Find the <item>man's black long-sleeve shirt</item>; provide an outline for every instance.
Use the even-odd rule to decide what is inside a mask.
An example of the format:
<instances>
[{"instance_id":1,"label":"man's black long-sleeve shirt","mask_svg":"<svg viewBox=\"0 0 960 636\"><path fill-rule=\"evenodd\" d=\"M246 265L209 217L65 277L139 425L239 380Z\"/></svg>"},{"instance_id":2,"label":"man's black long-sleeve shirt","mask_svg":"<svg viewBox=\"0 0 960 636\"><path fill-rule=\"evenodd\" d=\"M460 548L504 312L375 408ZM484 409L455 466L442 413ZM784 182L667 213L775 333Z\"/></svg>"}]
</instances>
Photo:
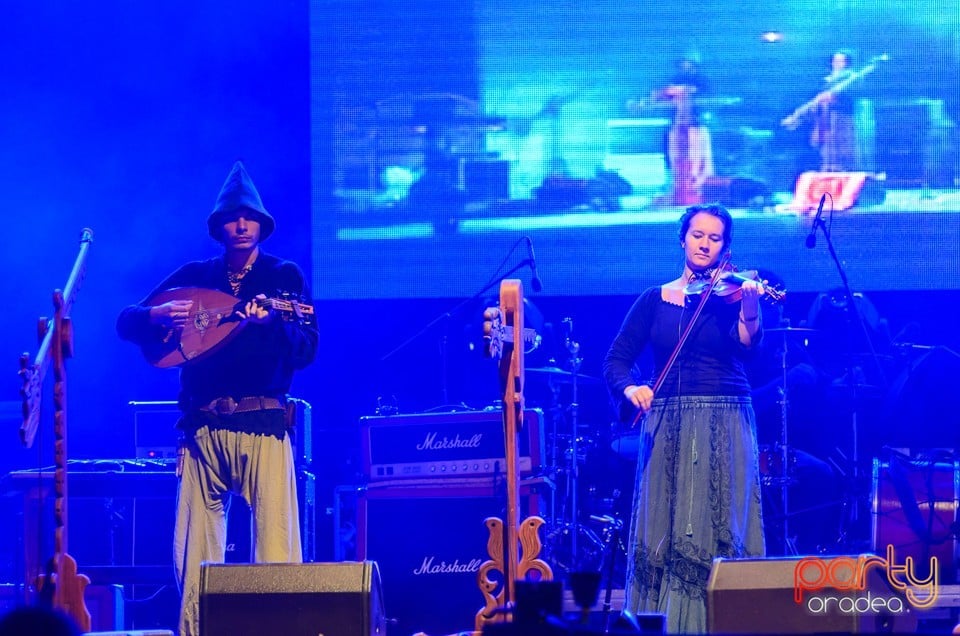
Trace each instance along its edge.
<instances>
[{"instance_id":1,"label":"man's black long-sleeve shirt","mask_svg":"<svg viewBox=\"0 0 960 636\"><path fill-rule=\"evenodd\" d=\"M244 397L258 396L282 398L289 392L294 371L303 368L314 359L318 344L318 332L316 321L289 321L276 316L266 324L246 324L222 346L181 367L179 404L186 413L219 398L231 397L238 400ZM225 260L222 256L186 264L167 277L141 303L124 308L118 317L117 329L121 338L143 345L164 337L166 330L149 322L149 301L159 292L179 287L198 287L218 290L232 295ZM249 272L243 277L237 297L241 304L261 293L272 299L284 294L307 303L312 302L300 266L261 251ZM229 418L219 418L230 428L247 432L278 434L283 431L261 430L276 426L266 424L253 414L238 414Z\"/></svg>"}]
</instances>

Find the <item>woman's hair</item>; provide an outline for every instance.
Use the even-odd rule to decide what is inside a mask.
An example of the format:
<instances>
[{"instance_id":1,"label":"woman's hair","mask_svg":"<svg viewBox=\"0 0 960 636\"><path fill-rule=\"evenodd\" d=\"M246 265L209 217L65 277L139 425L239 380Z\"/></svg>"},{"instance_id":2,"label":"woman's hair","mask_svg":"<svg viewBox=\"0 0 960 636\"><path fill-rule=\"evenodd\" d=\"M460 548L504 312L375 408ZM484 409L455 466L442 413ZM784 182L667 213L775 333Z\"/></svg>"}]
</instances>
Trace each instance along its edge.
<instances>
[{"instance_id":1,"label":"woman's hair","mask_svg":"<svg viewBox=\"0 0 960 636\"><path fill-rule=\"evenodd\" d=\"M705 213L719 218L724 223L723 238L724 243L723 250L729 250L732 240L732 218L728 210L720 204L707 204L688 207L680 219L680 226L679 237L681 242L684 240L692 219L697 213Z\"/></svg>"}]
</instances>

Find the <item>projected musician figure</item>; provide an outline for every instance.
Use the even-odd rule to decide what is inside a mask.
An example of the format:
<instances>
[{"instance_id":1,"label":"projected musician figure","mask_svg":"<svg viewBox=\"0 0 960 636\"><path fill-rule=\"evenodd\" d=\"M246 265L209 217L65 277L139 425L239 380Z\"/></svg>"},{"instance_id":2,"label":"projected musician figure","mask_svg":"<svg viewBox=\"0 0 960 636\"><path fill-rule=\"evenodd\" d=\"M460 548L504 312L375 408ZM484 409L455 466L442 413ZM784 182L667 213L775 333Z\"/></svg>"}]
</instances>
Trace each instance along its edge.
<instances>
[{"instance_id":1,"label":"projected musician figure","mask_svg":"<svg viewBox=\"0 0 960 636\"><path fill-rule=\"evenodd\" d=\"M681 216L679 237L685 263L678 279L645 290L631 307L604 359L603 375L612 398L631 422L637 409L647 415L642 429L629 542L624 608L632 612L653 612L665 615L668 633L702 633L706 631L706 588L713 558L761 557L765 554L755 417L744 361L762 340L759 298L766 290L756 281L743 282L741 300L730 302L710 296L671 366L670 361L701 299L685 294L688 284L710 274L730 248L733 222L728 211L719 205L692 206ZM652 350L659 381L649 383L634 377L634 365L648 346ZM655 396L652 387L661 385Z\"/></svg>"},{"instance_id":2,"label":"projected musician figure","mask_svg":"<svg viewBox=\"0 0 960 636\"><path fill-rule=\"evenodd\" d=\"M179 404L182 414L178 424L182 437L178 465L179 484L174 545L175 569L182 597L179 630L181 636L199 635L199 587L201 562L224 562L226 544L226 515L231 494L241 495L251 507L253 562L302 562L294 456L288 431L286 400L294 373L315 358L319 334L315 322L284 320L257 301L284 291L308 300L309 294L300 266L262 251L261 244L276 228L243 164L235 163L207 220L209 234L224 246L223 256L187 263L171 274L143 301L122 310L116 325L121 338L143 345L186 326L193 304L190 300L172 300L151 307L150 299L171 288L204 288L227 293L237 299L236 318L245 322L239 333L219 347L181 367Z\"/></svg>"},{"instance_id":3,"label":"projected musician figure","mask_svg":"<svg viewBox=\"0 0 960 636\"><path fill-rule=\"evenodd\" d=\"M674 107L673 120L667 136L666 155L672 186L670 198L666 203L684 206L697 204L703 202L703 187L706 180L714 174L711 134L706 125L702 121L695 101L709 91L709 82L700 69L700 54L689 50L677 64L677 68L666 87L653 91L651 101L670 101Z\"/></svg>"},{"instance_id":4,"label":"projected musician figure","mask_svg":"<svg viewBox=\"0 0 960 636\"><path fill-rule=\"evenodd\" d=\"M858 140L855 119L856 104L859 98L854 84L850 84L850 80L855 78L856 73L853 69L853 52L847 49L839 49L830 58L830 72L824 79L820 91L810 104L811 108L793 113L781 122L787 128L795 128L806 114L812 121L810 144L820 151L820 171L829 172L857 171L861 168L858 153Z\"/></svg>"}]
</instances>

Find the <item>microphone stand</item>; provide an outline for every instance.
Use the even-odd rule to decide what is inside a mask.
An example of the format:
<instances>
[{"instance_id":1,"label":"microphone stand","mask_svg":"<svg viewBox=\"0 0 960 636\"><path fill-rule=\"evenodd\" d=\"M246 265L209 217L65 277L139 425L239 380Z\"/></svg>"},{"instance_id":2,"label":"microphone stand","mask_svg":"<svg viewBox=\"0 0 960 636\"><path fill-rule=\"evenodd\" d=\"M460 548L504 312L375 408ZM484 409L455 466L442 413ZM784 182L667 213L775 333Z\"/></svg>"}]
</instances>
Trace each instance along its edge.
<instances>
[{"instance_id":1,"label":"microphone stand","mask_svg":"<svg viewBox=\"0 0 960 636\"><path fill-rule=\"evenodd\" d=\"M830 233L822 219L814 225L814 230L821 228L826 241L829 253L836 266L847 300L846 310L852 314L863 335L869 349L870 355L877 369L883 388L887 388L888 384L868 329L862 314L858 308L845 271L841 262L835 250ZM854 488L858 490L860 479L858 425L858 398L855 373L851 367L847 372L850 385L853 392L852 427L852 471ZM858 491L851 512L850 520L855 523L858 519L859 493Z\"/></svg>"},{"instance_id":2,"label":"microphone stand","mask_svg":"<svg viewBox=\"0 0 960 636\"><path fill-rule=\"evenodd\" d=\"M458 313L469 304L479 299L490 290L512 274L524 268L533 265L531 259L524 259L503 274L493 279L478 291L468 298L458 303L451 308L437 316L417 331L380 358L379 362L384 363L439 324L448 320ZM447 331L445 330L441 340L441 391L443 404L448 404Z\"/></svg>"}]
</instances>

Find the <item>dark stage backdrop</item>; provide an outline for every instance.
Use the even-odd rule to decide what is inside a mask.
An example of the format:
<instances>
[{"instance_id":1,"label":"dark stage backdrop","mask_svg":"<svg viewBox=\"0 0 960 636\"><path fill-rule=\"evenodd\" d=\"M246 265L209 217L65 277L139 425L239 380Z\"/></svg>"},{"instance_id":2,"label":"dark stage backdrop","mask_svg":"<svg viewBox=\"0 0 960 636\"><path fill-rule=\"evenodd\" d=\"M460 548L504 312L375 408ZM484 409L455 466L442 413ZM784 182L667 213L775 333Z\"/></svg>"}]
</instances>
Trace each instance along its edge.
<instances>
[{"instance_id":1,"label":"dark stage backdrop","mask_svg":"<svg viewBox=\"0 0 960 636\"><path fill-rule=\"evenodd\" d=\"M309 73L308 7L304 0L269 3L176 2L163 4L27 2L6 2L0 44L5 87L0 98L0 170L8 244L0 256L9 306L0 318L7 375L2 385L3 426L8 442L0 456L0 470L51 462L50 408L44 410L47 433L30 452L18 448L19 407L16 362L20 352L36 353L36 318L52 314L51 290L63 286L78 250L81 228L94 230L87 277L74 306L75 358L68 361L70 448L72 458L133 456L133 439L129 401L176 399L177 372L159 372L145 363L135 347L116 338L114 325L119 309L144 297L157 282L186 260L207 258L218 253L218 245L206 234L206 218L234 161L242 159L279 227L264 249L298 260L310 275Z\"/></svg>"}]
</instances>

